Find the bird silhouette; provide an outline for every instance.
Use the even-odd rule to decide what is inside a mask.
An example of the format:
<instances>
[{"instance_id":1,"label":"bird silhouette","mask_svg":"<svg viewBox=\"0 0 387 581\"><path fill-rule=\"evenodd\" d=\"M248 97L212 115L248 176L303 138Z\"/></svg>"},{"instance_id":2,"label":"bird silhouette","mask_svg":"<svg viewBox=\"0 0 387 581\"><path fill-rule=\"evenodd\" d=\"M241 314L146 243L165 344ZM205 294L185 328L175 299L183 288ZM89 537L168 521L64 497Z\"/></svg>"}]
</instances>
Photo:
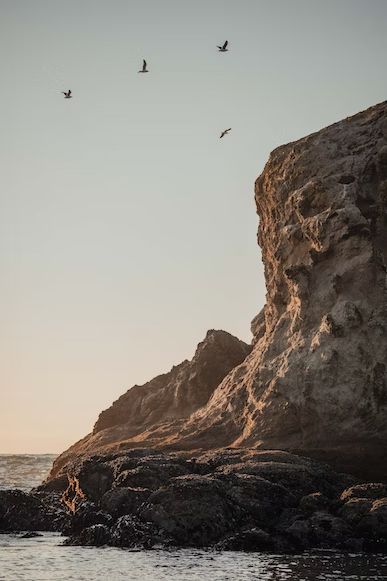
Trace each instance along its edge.
<instances>
[{"instance_id":1,"label":"bird silhouette","mask_svg":"<svg viewBox=\"0 0 387 581\"><path fill-rule=\"evenodd\" d=\"M71 96L72 91L69 89L67 92L63 91L61 92L63 93L65 97L63 98L68 99L72 98L72 94Z\"/></svg>"},{"instance_id":2,"label":"bird silhouette","mask_svg":"<svg viewBox=\"0 0 387 581\"><path fill-rule=\"evenodd\" d=\"M147 63L145 59L143 61L143 65L141 70L138 71L138 73L145 73L150 72L147 69Z\"/></svg>"},{"instance_id":3,"label":"bird silhouette","mask_svg":"<svg viewBox=\"0 0 387 581\"><path fill-rule=\"evenodd\" d=\"M227 52L228 50L227 45L228 47L228 41L226 40L224 44L222 45L224 46L217 46L217 47L219 50L219 52Z\"/></svg>"},{"instance_id":4,"label":"bird silhouette","mask_svg":"<svg viewBox=\"0 0 387 581\"><path fill-rule=\"evenodd\" d=\"M223 131L222 132L220 136L220 139L224 137L226 135L231 131L231 128L227 129Z\"/></svg>"}]
</instances>

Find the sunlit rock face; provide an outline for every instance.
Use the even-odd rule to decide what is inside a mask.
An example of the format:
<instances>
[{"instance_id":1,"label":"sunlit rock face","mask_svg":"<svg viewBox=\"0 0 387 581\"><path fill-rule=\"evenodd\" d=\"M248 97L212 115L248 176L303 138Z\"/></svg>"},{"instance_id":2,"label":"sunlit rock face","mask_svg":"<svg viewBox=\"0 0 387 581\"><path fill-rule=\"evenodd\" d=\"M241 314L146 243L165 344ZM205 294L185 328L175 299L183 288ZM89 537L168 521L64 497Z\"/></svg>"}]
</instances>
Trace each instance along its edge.
<instances>
[{"instance_id":1,"label":"sunlit rock face","mask_svg":"<svg viewBox=\"0 0 387 581\"><path fill-rule=\"evenodd\" d=\"M200 367L187 362L141 388L133 388L100 416L93 433L70 449L71 455L105 448L112 445L125 447L154 446L186 450L226 447L275 448L296 450L334 462L340 469L377 475L371 471L386 457L387 427L387 303L386 280L387 246L387 106L385 102L295 142L276 148L255 184L255 198L259 221L258 242L262 250L267 292L266 306L252 322L253 342L252 351L238 343L237 352L220 370L202 381L194 377ZM211 367L213 354L209 350L204 369Z\"/></svg>"},{"instance_id":2,"label":"sunlit rock face","mask_svg":"<svg viewBox=\"0 0 387 581\"><path fill-rule=\"evenodd\" d=\"M387 425L387 303L386 280L387 243L387 104L383 103L291 144L280 147L274 151L256 183L255 194L259 223L258 242L262 249L268 299L263 310L253 321L254 348L250 356L224 379L207 405L190 419L186 428L186 444L207 441L210 445L255 446L308 449L368 445L385 449Z\"/></svg>"}]
</instances>

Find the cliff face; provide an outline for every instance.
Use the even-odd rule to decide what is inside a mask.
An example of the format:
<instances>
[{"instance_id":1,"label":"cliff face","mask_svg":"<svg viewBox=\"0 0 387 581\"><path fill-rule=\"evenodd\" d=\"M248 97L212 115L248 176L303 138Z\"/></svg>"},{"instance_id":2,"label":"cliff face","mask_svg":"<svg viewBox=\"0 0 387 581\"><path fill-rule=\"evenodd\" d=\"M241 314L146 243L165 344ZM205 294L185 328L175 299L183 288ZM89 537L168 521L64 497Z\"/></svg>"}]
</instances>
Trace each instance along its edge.
<instances>
[{"instance_id":1,"label":"cliff face","mask_svg":"<svg viewBox=\"0 0 387 581\"><path fill-rule=\"evenodd\" d=\"M263 311L253 320L254 349L244 363L229 374L217 389L208 404L194 415L177 438L180 444L190 446L202 441L209 445L256 446L307 449L352 448L357 445L385 448L387 432L387 303L386 280L387 242L387 104L383 103L293 143L281 147L273 152L262 174L256 181L255 198L260 221L258 239L262 250L267 290L267 302Z\"/></svg>"},{"instance_id":2,"label":"cliff face","mask_svg":"<svg viewBox=\"0 0 387 581\"><path fill-rule=\"evenodd\" d=\"M150 391L135 387L99 417L94 433L87 441L89 449L101 447L100 429L115 425L115 441L122 440L128 446L141 444L173 447L179 449L231 447L262 447L324 452L336 450L340 457L362 451L369 460L370 450L379 457L385 453L387 438L387 303L386 280L387 248L387 103L383 103L298 141L278 148L272 154L255 187L257 211L260 219L258 241L262 249L267 291L267 304L252 323L253 349L245 360L246 346L209 382L200 380L185 391L189 375L186 362L171 372L181 376L182 404L169 394L175 391L170 381L158 378L147 384ZM163 389L165 405L160 407L160 395ZM141 393L138 407L134 402L137 392Z\"/></svg>"}]
</instances>

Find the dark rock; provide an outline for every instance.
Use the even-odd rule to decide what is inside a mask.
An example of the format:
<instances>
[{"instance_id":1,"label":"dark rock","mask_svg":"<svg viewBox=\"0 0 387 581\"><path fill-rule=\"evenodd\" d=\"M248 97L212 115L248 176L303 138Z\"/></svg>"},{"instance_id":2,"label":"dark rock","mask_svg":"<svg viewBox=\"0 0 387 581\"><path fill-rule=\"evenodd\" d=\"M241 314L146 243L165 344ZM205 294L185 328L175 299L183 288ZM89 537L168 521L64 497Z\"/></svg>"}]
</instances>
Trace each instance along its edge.
<instances>
[{"instance_id":1,"label":"dark rock","mask_svg":"<svg viewBox=\"0 0 387 581\"><path fill-rule=\"evenodd\" d=\"M111 536L109 527L103 524L96 524L83 529L82 529L79 534L66 539L65 544L68 545L95 546L102 546L108 544L110 540Z\"/></svg>"},{"instance_id":2,"label":"dark rock","mask_svg":"<svg viewBox=\"0 0 387 581\"><path fill-rule=\"evenodd\" d=\"M141 520L134 516L129 515L125 515L120 517L111 532L111 544L115 546L131 548L149 549L156 544L164 543L167 539L166 535L164 535L154 526Z\"/></svg>"},{"instance_id":3,"label":"dark rock","mask_svg":"<svg viewBox=\"0 0 387 581\"><path fill-rule=\"evenodd\" d=\"M271 550L275 547L275 543L269 534L261 529L256 527L250 528L240 531L233 535L228 536L217 544L216 547L219 550L241 551L258 552Z\"/></svg>"},{"instance_id":4,"label":"dark rock","mask_svg":"<svg viewBox=\"0 0 387 581\"><path fill-rule=\"evenodd\" d=\"M374 500L371 508L361 519L358 525L358 530L372 538L381 538L387 540L387 498L383 498L378 500Z\"/></svg>"},{"instance_id":5,"label":"dark rock","mask_svg":"<svg viewBox=\"0 0 387 581\"><path fill-rule=\"evenodd\" d=\"M372 507L373 503L372 499L362 498L353 498L347 501L340 510L339 515L347 522L352 525L357 525L366 514L368 514Z\"/></svg>"},{"instance_id":6,"label":"dark rock","mask_svg":"<svg viewBox=\"0 0 387 581\"><path fill-rule=\"evenodd\" d=\"M306 513L312 513L318 511L327 510L332 507L332 501L320 492L316 492L302 497L302 498L299 504L299 509Z\"/></svg>"},{"instance_id":7,"label":"dark rock","mask_svg":"<svg viewBox=\"0 0 387 581\"><path fill-rule=\"evenodd\" d=\"M347 538L349 538L351 532L347 523L343 520L324 511L318 511L310 519L311 528L314 539L318 546L327 548L334 547L341 548L345 543Z\"/></svg>"},{"instance_id":8,"label":"dark rock","mask_svg":"<svg viewBox=\"0 0 387 581\"><path fill-rule=\"evenodd\" d=\"M258 476L247 474L237 474L233 473L227 476L221 473L216 473L216 478L227 483L228 487L226 493L228 501L234 506L234 511L238 508L239 514L239 518L243 518L246 523L250 521L260 527L265 527L283 508L295 505L295 496L287 489L281 485L273 483Z\"/></svg>"},{"instance_id":9,"label":"dark rock","mask_svg":"<svg viewBox=\"0 0 387 581\"><path fill-rule=\"evenodd\" d=\"M156 490L161 486L167 482L170 478L187 474L188 470L180 464L168 463L164 461L163 463L158 465L149 464L142 464L129 470L122 471L116 479L114 485L118 487L122 486L127 487L134 487L147 488L152 490Z\"/></svg>"},{"instance_id":10,"label":"dark rock","mask_svg":"<svg viewBox=\"0 0 387 581\"><path fill-rule=\"evenodd\" d=\"M99 509L93 502L85 501L78 507L77 511L73 514L68 526L65 530L66 534L77 535L84 529L99 524L109 526L112 524L113 520L111 515Z\"/></svg>"},{"instance_id":11,"label":"dark rock","mask_svg":"<svg viewBox=\"0 0 387 581\"><path fill-rule=\"evenodd\" d=\"M0 492L0 531L53 531L60 530L66 517L62 508L56 495L50 495L26 493L20 490L5 490Z\"/></svg>"},{"instance_id":12,"label":"dark rock","mask_svg":"<svg viewBox=\"0 0 387 581\"><path fill-rule=\"evenodd\" d=\"M305 519L296 519L285 531L286 536L290 538L291 541L297 549L303 550L311 546L310 527L309 522Z\"/></svg>"},{"instance_id":13,"label":"dark rock","mask_svg":"<svg viewBox=\"0 0 387 581\"><path fill-rule=\"evenodd\" d=\"M376 537L372 536L364 539L363 542L363 550L370 553L382 553L387 554L387 539L385 538Z\"/></svg>"},{"instance_id":14,"label":"dark rock","mask_svg":"<svg viewBox=\"0 0 387 581\"><path fill-rule=\"evenodd\" d=\"M144 488L119 487L121 488L114 488L104 494L101 500L101 508L115 518L127 514L135 514L140 507L148 498L151 493L150 489Z\"/></svg>"},{"instance_id":15,"label":"dark rock","mask_svg":"<svg viewBox=\"0 0 387 581\"><path fill-rule=\"evenodd\" d=\"M235 513L239 511L230 501L227 495L230 485L208 476L191 476L174 478L167 486L153 493L149 498L147 505L140 511L140 517L153 523L168 533L179 546L208 546L220 540L229 531L233 529Z\"/></svg>"},{"instance_id":16,"label":"dark rock","mask_svg":"<svg viewBox=\"0 0 387 581\"><path fill-rule=\"evenodd\" d=\"M100 457L94 458L92 457L81 464L79 469L75 475L83 492L87 498L94 501L100 499L106 491L111 488L113 481L113 469L109 464L100 459Z\"/></svg>"},{"instance_id":17,"label":"dark rock","mask_svg":"<svg viewBox=\"0 0 387 581\"><path fill-rule=\"evenodd\" d=\"M20 538L26 539L30 538L34 538L43 536L43 535L34 531L29 531L20 535Z\"/></svg>"},{"instance_id":18,"label":"dark rock","mask_svg":"<svg viewBox=\"0 0 387 581\"><path fill-rule=\"evenodd\" d=\"M287 528L286 533L296 545L301 550L317 547L322 548L343 548L348 538L350 538L350 528L343 520L328 513L321 511L314 514L309 518L301 519L297 519Z\"/></svg>"},{"instance_id":19,"label":"dark rock","mask_svg":"<svg viewBox=\"0 0 387 581\"><path fill-rule=\"evenodd\" d=\"M387 486L382 483L363 483L351 487L347 489L342 493L340 497L342 501L347 501L356 498L378 499L387 496Z\"/></svg>"},{"instance_id":20,"label":"dark rock","mask_svg":"<svg viewBox=\"0 0 387 581\"><path fill-rule=\"evenodd\" d=\"M66 474L57 477L49 480L43 483L39 486L34 489L33 492L42 492L40 491L49 492L63 492L66 488L68 484L68 479Z\"/></svg>"},{"instance_id":21,"label":"dark rock","mask_svg":"<svg viewBox=\"0 0 387 581\"><path fill-rule=\"evenodd\" d=\"M374 546L381 549L387 534L387 499L373 498L384 492L384 484L354 485L356 480L347 475L336 473L326 465L307 458L275 450L225 449L197 453L150 450L148 457L144 450L115 453L82 459L73 464L74 474L69 473L71 493L62 495L73 514L68 516L68 525L62 523L60 530L70 535L69 544L92 545L104 544L132 548L159 546L196 547L214 547L237 550L266 550L288 552L310 549L369 550ZM32 496L35 503L54 514L53 507L58 500L57 493L35 492ZM81 481L90 495L89 500L81 485ZM371 498L356 498L360 494Z\"/></svg>"},{"instance_id":22,"label":"dark rock","mask_svg":"<svg viewBox=\"0 0 387 581\"><path fill-rule=\"evenodd\" d=\"M218 471L224 474L240 473L256 475L270 482L286 488L299 497L319 491L330 496L334 495L341 489L340 478L326 466L315 463L295 463L276 461L256 461L250 460L242 463L219 467Z\"/></svg>"}]
</instances>

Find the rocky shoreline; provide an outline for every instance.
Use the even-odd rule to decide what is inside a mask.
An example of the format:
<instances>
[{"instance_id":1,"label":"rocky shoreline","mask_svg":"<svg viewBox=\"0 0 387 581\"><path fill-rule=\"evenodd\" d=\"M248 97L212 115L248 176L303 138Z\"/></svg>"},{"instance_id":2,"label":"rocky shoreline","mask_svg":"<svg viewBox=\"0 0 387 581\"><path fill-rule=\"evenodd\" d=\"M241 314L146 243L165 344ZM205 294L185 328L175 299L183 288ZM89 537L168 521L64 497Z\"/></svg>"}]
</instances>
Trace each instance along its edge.
<instances>
[{"instance_id":1,"label":"rocky shoreline","mask_svg":"<svg viewBox=\"0 0 387 581\"><path fill-rule=\"evenodd\" d=\"M51 480L29 493L16 490L0 492L0 528L1 532L20 531L59 531L66 535L68 545L112 546L142 549L156 547L190 547L226 550L287 552L292 553L313 549L333 549L343 551L387 552L387 486L382 483L363 483L354 477L336 472L327 465L288 452L230 449L192 454L148 449L136 449L122 453L85 458L68 466L68 476Z\"/></svg>"}]
</instances>

